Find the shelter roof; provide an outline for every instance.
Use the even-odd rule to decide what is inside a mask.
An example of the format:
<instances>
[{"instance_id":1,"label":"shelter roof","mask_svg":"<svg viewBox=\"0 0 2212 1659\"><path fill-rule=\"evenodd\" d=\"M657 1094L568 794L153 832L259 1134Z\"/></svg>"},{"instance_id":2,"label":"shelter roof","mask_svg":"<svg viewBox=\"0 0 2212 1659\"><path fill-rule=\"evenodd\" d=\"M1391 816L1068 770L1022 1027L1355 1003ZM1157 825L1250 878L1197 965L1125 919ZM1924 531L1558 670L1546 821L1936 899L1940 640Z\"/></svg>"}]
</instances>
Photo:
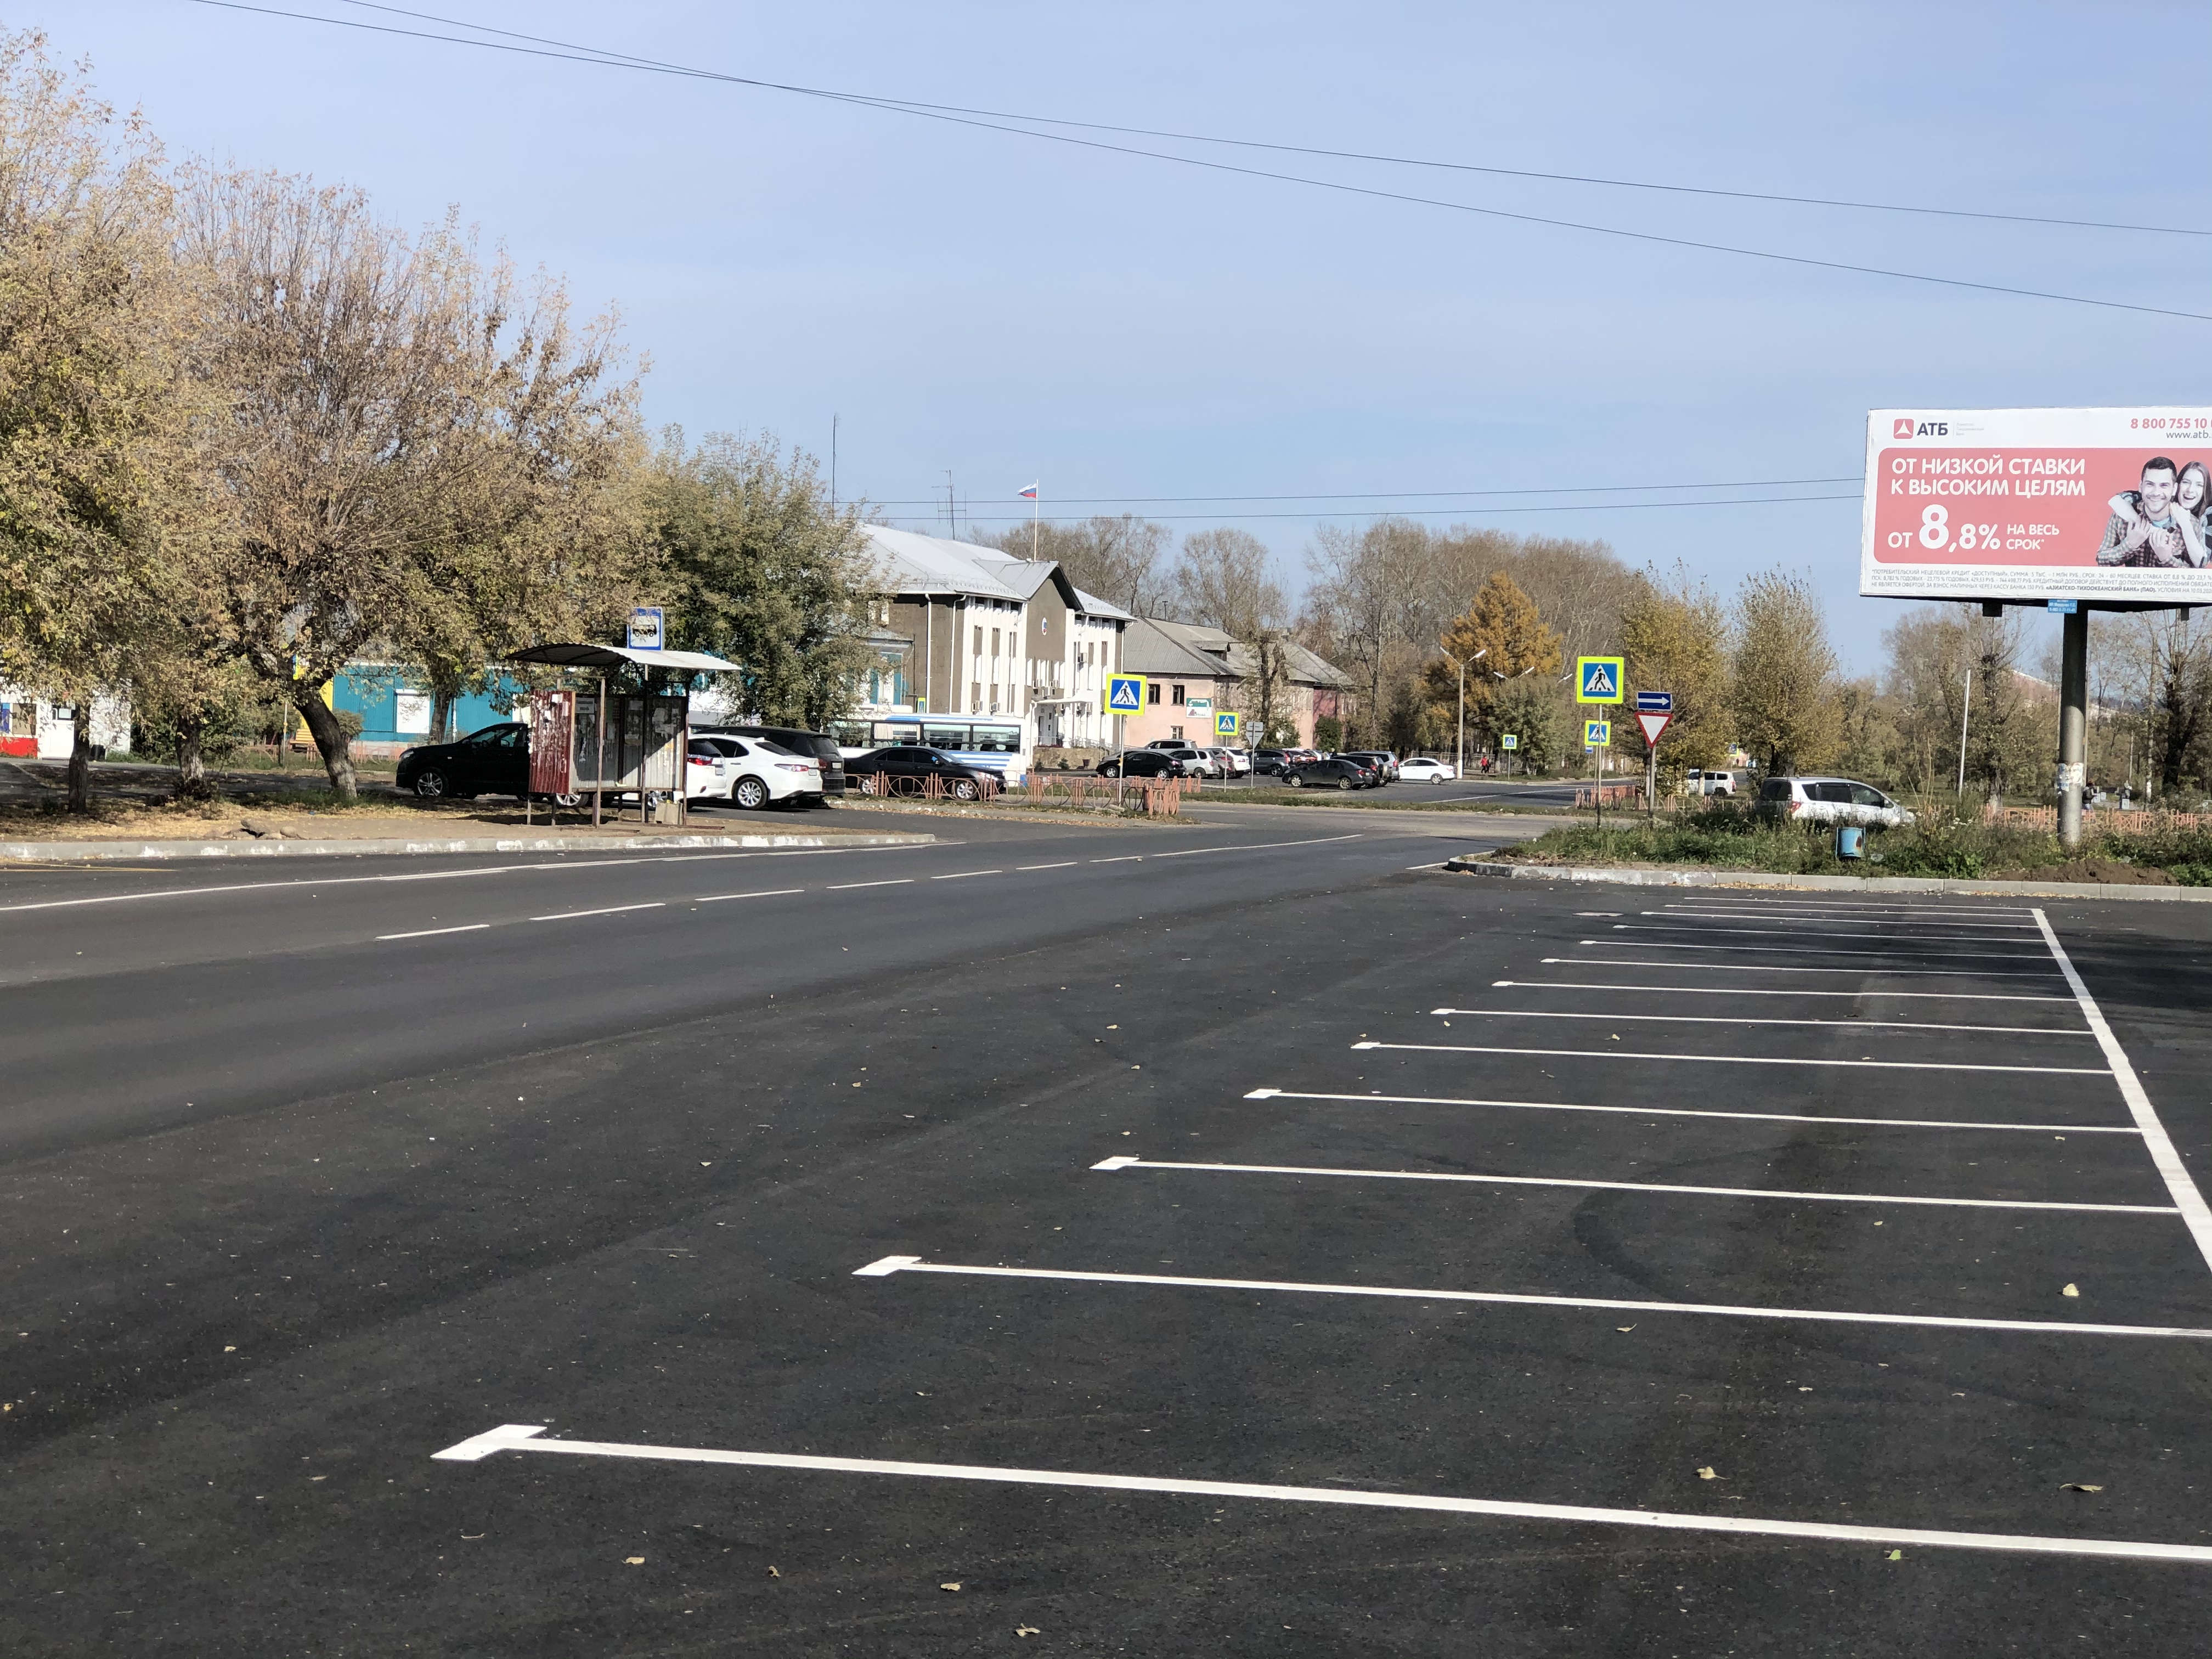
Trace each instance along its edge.
<instances>
[{"instance_id":1,"label":"shelter roof","mask_svg":"<svg viewBox=\"0 0 2212 1659\"><path fill-rule=\"evenodd\" d=\"M508 660L605 671L629 665L675 670L684 672L738 672L738 665L702 653L670 650L647 650L590 643L558 643L536 647L514 653Z\"/></svg>"}]
</instances>

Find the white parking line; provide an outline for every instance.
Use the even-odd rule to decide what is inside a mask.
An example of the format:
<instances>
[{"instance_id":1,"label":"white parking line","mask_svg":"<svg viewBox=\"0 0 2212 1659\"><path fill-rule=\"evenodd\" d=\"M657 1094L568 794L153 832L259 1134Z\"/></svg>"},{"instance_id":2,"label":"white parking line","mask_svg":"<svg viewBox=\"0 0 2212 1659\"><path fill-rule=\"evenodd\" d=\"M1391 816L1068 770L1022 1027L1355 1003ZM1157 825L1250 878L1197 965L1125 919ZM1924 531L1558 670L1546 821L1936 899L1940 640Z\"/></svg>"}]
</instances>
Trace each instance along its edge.
<instances>
[{"instance_id":1,"label":"white parking line","mask_svg":"<svg viewBox=\"0 0 2212 1659\"><path fill-rule=\"evenodd\" d=\"M532 917L532 921L548 921L560 920L576 919L634 911L653 908L665 908L665 902L650 902Z\"/></svg>"},{"instance_id":2,"label":"white parking line","mask_svg":"<svg viewBox=\"0 0 2212 1659\"><path fill-rule=\"evenodd\" d=\"M1825 902L1799 894L1770 900L1705 898L1671 902L1663 908L1671 910L1727 910L1750 913L1779 911L1861 915L1893 914L1908 917L1927 915L2005 915L2032 916L2033 907L1991 905L1948 906L1917 903L1878 903L1854 898Z\"/></svg>"},{"instance_id":3,"label":"white parking line","mask_svg":"<svg viewBox=\"0 0 2212 1659\"><path fill-rule=\"evenodd\" d=\"M1094 1172L1117 1172L1128 1169L1553 1188L1715 1197L2040 1211L2085 1212L2166 1216L2180 1213L2174 1206L2023 1200L1790 1190L1483 1174L1155 1160L1122 1154L1089 1166Z\"/></svg>"},{"instance_id":4,"label":"white parking line","mask_svg":"<svg viewBox=\"0 0 2212 1659\"><path fill-rule=\"evenodd\" d=\"M1491 1046L1395 1043L1369 1040L1351 1043L1351 1048L1625 1060L1652 1060L1859 1068L1929 1070L2065 1075L2110 1076L2107 1067L2027 1066L1952 1062L1914 1062L1784 1056L1743 1056L1707 1053L1680 1054L1603 1049L1574 1050Z\"/></svg>"},{"instance_id":5,"label":"white parking line","mask_svg":"<svg viewBox=\"0 0 2212 1659\"><path fill-rule=\"evenodd\" d=\"M492 924L471 924L376 936L379 941L406 939L488 929Z\"/></svg>"},{"instance_id":6,"label":"white parking line","mask_svg":"<svg viewBox=\"0 0 2212 1659\"><path fill-rule=\"evenodd\" d=\"M2045 913L2039 907L2033 912L2045 941L2108 1060L2121 1092L2157 1167L2209 1266L2212 1266L2212 1212L2160 1121L2127 1055L2059 941Z\"/></svg>"},{"instance_id":7,"label":"white parking line","mask_svg":"<svg viewBox=\"0 0 2212 1659\"><path fill-rule=\"evenodd\" d=\"M1540 959L1542 965L1649 966L1676 969L1692 969L1707 971L1814 974L1853 974L1863 977L1937 976L1980 980L1993 977L2049 977L2045 971L1967 969L1835 968L1660 961L1626 958L1595 958L1547 957Z\"/></svg>"},{"instance_id":8,"label":"white parking line","mask_svg":"<svg viewBox=\"0 0 2212 1659\"><path fill-rule=\"evenodd\" d=\"M2212 1340L2212 1329L2205 1328L1881 1313L1751 1305L1715 1304L1359 1285L1164 1275L927 1262L915 1256L892 1255L855 1270L854 1276L882 1277L902 1272L1066 1282L1350 1296L1388 1298L1802 1321L1822 1322L2027 1332L2042 1334Z\"/></svg>"},{"instance_id":9,"label":"white parking line","mask_svg":"<svg viewBox=\"0 0 2212 1659\"><path fill-rule=\"evenodd\" d=\"M1001 868L944 874L929 878L933 881L969 878L974 877L1006 873Z\"/></svg>"},{"instance_id":10,"label":"white parking line","mask_svg":"<svg viewBox=\"0 0 2212 1659\"><path fill-rule=\"evenodd\" d=\"M1700 926L1675 926L1663 922L1616 922L1612 931L1671 931L1707 936L1734 934L1772 937L1802 937L1802 928L1765 927L1714 927ZM1899 945L1932 942L2002 943L2003 935L1987 933L1918 933L1902 935L1838 931L1824 927L1819 936L1822 939L1884 939ZM2023 933L2017 936L2027 943L2032 936Z\"/></svg>"},{"instance_id":11,"label":"white parking line","mask_svg":"<svg viewBox=\"0 0 2212 1659\"><path fill-rule=\"evenodd\" d=\"M1584 1112L1640 1116L1668 1116L1869 1127L2026 1132L2061 1135L2095 1133L2140 1134L2136 1127L2053 1123L1905 1119L1603 1104L1565 1103L1485 1098L1413 1097L1395 1095L1313 1092L1262 1088L1247 1092L1242 1098L1254 1101L1276 1098L1340 1102L1373 1105L1390 1103L1458 1106L1542 1111Z\"/></svg>"},{"instance_id":12,"label":"white parking line","mask_svg":"<svg viewBox=\"0 0 2212 1659\"><path fill-rule=\"evenodd\" d=\"M2212 1563L2212 1546L1832 1523L1428 1495L1344 1487L1310 1487L1271 1484L645 1444L542 1439L542 1425L505 1425L431 1455L438 1460L475 1462L500 1452L546 1453L629 1460L945 1480L1069 1489L1130 1492L1451 1514L1745 1536L1774 1536L1902 1547L1954 1548L2073 1557Z\"/></svg>"},{"instance_id":13,"label":"white parking line","mask_svg":"<svg viewBox=\"0 0 2212 1659\"><path fill-rule=\"evenodd\" d=\"M1018 872L1037 871L1073 867L1081 862L1078 860L1060 862L1016 867Z\"/></svg>"},{"instance_id":14,"label":"white parking line","mask_svg":"<svg viewBox=\"0 0 2212 1659\"><path fill-rule=\"evenodd\" d=\"M914 878L893 878L890 879L858 883L834 884L828 887L824 890L849 890L859 888L877 887L891 884L911 884Z\"/></svg>"},{"instance_id":15,"label":"white parking line","mask_svg":"<svg viewBox=\"0 0 2212 1659\"><path fill-rule=\"evenodd\" d=\"M714 902L764 896L795 895L804 892L803 889L767 890L747 892L701 896L693 900L695 903Z\"/></svg>"},{"instance_id":16,"label":"white parking line","mask_svg":"<svg viewBox=\"0 0 2212 1659\"><path fill-rule=\"evenodd\" d=\"M2046 1035L2083 1038L2094 1035L2087 1030L2033 1026L2013 1026L1852 1019L1780 1018L1500 1009L1440 1007L1431 1011L1432 1015L1647 1022L1717 1024L1770 1026L1822 1026L1858 1030L1879 1029L1935 1031Z\"/></svg>"},{"instance_id":17,"label":"white parking line","mask_svg":"<svg viewBox=\"0 0 2212 1659\"><path fill-rule=\"evenodd\" d=\"M1595 945L1615 943L1648 948L1766 954L1801 954L1899 959L1895 952L1849 949L1829 950L1814 947L1768 947L1733 945L1710 945L1645 940L1613 942L1594 938L1577 940L1577 945ZM2041 952L1987 952L1945 950L1919 952L1901 959L1919 961L1940 958L2014 960L2039 960ZM1964 970L1968 977L1980 970Z\"/></svg>"},{"instance_id":18,"label":"white parking line","mask_svg":"<svg viewBox=\"0 0 2212 1659\"><path fill-rule=\"evenodd\" d=\"M2072 997L2026 994L1947 993L1896 991L1829 991L1811 989L1639 985L1573 981L1530 981L1501 980L1492 981L1492 988L1529 988L1737 996L1761 996L1989 1000L2072 1003ZM1547 958L1547 962L1577 960ZM1632 963L1621 965L1680 965Z\"/></svg>"},{"instance_id":19,"label":"white parking line","mask_svg":"<svg viewBox=\"0 0 2212 1659\"><path fill-rule=\"evenodd\" d=\"M1824 914L1760 909L1700 909L1686 908L1643 911L1637 914L1648 917L1753 921L1781 921L1824 924L1833 921L1848 921L1881 927L1899 928L1918 926L1929 918L1919 915L1890 917L1849 913ZM1974 921L1968 919L1978 913L1954 913L1936 918L1948 926L1976 927L1994 933L2033 934L2033 921Z\"/></svg>"}]
</instances>

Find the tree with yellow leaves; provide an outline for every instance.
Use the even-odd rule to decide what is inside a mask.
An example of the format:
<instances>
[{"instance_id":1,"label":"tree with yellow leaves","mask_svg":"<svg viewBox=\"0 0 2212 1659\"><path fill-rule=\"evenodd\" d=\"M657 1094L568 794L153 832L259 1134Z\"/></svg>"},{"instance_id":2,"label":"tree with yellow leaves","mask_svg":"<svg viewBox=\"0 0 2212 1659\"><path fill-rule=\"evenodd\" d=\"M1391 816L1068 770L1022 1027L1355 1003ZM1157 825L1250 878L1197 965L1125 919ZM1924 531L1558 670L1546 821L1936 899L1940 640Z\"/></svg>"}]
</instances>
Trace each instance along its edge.
<instances>
[{"instance_id":1,"label":"tree with yellow leaves","mask_svg":"<svg viewBox=\"0 0 2212 1659\"><path fill-rule=\"evenodd\" d=\"M1729 667L1727 647L1728 618L1722 600L1686 567L1678 563L1668 579L1652 578L1623 611L1621 640L1629 684L1632 690L1671 692L1674 715L1661 742L1661 759L1666 769L1717 766L1724 761L1734 734L1734 714L1729 702ZM1634 759L1643 761L1647 753L1640 726L1632 726L1626 739Z\"/></svg>"},{"instance_id":2,"label":"tree with yellow leaves","mask_svg":"<svg viewBox=\"0 0 2212 1659\"><path fill-rule=\"evenodd\" d=\"M1466 664L1467 713L1472 725L1487 727L1498 688L1516 678L1557 673L1561 665L1561 636L1542 621L1535 603L1510 577L1500 572L1489 576L1468 609L1448 626L1439 644L1448 660L1431 661L1425 672L1425 684L1430 699L1447 725L1456 718L1460 672L1455 664Z\"/></svg>"}]
</instances>

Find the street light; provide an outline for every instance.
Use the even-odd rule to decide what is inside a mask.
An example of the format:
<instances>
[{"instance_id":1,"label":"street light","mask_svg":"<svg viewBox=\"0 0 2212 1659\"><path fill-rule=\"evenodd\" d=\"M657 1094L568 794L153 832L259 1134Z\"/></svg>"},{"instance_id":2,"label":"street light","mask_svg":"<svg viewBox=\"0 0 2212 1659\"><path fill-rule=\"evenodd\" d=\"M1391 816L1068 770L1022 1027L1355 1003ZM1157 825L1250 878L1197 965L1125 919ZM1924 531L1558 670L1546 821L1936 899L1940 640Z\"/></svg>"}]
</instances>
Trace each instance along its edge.
<instances>
[{"instance_id":1,"label":"street light","mask_svg":"<svg viewBox=\"0 0 2212 1659\"><path fill-rule=\"evenodd\" d=\"M1448 661L1453 662L1458 675L1458 722L1455 756L1455 776L1463 781L1465 777L1464 752L1465 695L1465 680L1468 665L1487 656L1486 647L1463 661L1453 658L1449 652L1444 652L1440 642L1439 650Z\"/></svg>"}]
</instances>

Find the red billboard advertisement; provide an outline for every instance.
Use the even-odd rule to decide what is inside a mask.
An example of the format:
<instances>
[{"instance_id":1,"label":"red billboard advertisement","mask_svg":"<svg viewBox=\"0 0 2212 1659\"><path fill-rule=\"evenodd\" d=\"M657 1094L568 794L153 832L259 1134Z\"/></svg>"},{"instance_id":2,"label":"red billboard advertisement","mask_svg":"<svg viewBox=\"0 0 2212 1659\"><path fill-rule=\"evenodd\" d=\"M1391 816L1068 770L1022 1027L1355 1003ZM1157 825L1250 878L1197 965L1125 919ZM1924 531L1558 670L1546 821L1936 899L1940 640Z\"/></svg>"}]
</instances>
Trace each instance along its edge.
<instances>
[{"instance_id":1,"label":"red billboard advertisement","mask_svg":"<svg viewBox=\"0 0 2212 1659\"><path fill-rule=\"evenodd\" d=\"M530 693L526 716L530 730L530 791L535 795L560 797L576 793L573 764L575 702L574 692L565 690Z\"/></svg>"},{"instance_id":2,"label":"red billboard advertisement","mask_svg":"<svg viewBox=\"0 0 2212 1659\"><path fill-rule=\"evenodd\" d=\"M1929 599L2087 599L2190 605L2212 602L2212 408L1872 411L1869 418L1860 592L1869 596Z\"/></svg>"}]
</instances>

